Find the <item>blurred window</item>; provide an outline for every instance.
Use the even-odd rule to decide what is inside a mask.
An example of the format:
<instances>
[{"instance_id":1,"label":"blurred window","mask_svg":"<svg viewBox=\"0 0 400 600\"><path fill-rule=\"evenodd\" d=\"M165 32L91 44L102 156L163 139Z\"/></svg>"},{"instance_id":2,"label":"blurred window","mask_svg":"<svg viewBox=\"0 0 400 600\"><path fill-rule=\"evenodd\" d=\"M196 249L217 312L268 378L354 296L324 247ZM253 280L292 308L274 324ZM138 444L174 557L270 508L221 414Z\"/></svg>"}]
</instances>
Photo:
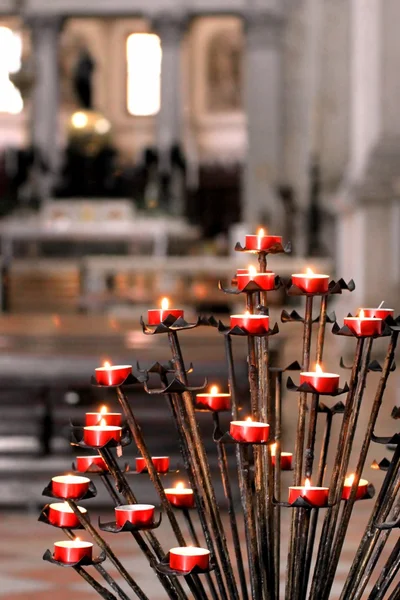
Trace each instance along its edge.
<instances>
[{"instance_id":1,"label":"blurred window","mask_svg":"<svg viewBox=\"0 0 400 600\"><path fill-rule=\"evenodd\" d=\"M0 26L0 113L19 114L23 109L23 101L20 92L10 80L9 74L18 72L21 67L22 45L21 36L7 27Z\"/></svg>"},{"instance_id":2,"label":"blurred window","mask_svg":"<svg viewBox=\"0 0 400 600\"><path fill-rule=\"evenodd\" d=\"M126 48L127 56L127 109L130 114L136 116L151 116L159 113L161 92L160 88L162 52L160 38L154 34L135 33L130 35L127 39L127 44Z\"/></svg>"}]
</instances>

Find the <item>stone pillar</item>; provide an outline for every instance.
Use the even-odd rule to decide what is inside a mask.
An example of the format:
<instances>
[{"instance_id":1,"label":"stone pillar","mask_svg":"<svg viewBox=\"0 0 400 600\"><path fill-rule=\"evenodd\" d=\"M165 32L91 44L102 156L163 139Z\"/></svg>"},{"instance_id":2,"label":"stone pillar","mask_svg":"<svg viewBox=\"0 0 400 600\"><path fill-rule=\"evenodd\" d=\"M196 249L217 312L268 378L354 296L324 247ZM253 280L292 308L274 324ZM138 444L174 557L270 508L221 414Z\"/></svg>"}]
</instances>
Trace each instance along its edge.
<instances>
[{"instance_id":1,"label":"stone pillar","mask_svg":"<svg viewBox=\"0 0 400 600\"><path fill-rule=\"evenodd\" d=\"M279 181L282 155L281 88L282 69L281 64L281 46L282 20L276 13L252 10L244 14L244 24L246 39L246 48L244 60L245 90L245 102L247 117L248 142L247 157L244 179L242 209L242 219L251 229L262 223L273 230L281 231L281 216L282 210L274 189L275 184Z\"/></svg>"},{"instance_id":2,"label":"stone pillar","mask_svg":"<svg viewBox=\"0 0 400 600\"><path fill-rule=\"evenodd\" d=\"M186 24L186 20L183 15L176 15L164 14L159 16L153 24L154 31L158 34L161 40L162 54L161 83L161 103L160 110L157 116L156 125L157 129L156 134L157 145L161 161L161 167L168 172L170 170L169 153L172 145L181 144L182 136L182 101L183 91L181 77L181 43Z\"/></svg>"},{"instance_id":3,"label":"stone pillar","mask_svg":"<svg viewBox=\"0 0 400 600\"><path fill-rule=\"evenodd\" d=\"M59 63L58 44L62 21L60 17L46 16L35 16L28 19L32 34L32 38L34 69L34 84L32 92L32 104L31 121L32 143L34 148L38 150L42 160L38 157L36 166L38 190L42 198L47 198L55 181L57 171L60 165L59 118ZM45 173L48 167L49 172Z\"/></svg>"}]
</instances>

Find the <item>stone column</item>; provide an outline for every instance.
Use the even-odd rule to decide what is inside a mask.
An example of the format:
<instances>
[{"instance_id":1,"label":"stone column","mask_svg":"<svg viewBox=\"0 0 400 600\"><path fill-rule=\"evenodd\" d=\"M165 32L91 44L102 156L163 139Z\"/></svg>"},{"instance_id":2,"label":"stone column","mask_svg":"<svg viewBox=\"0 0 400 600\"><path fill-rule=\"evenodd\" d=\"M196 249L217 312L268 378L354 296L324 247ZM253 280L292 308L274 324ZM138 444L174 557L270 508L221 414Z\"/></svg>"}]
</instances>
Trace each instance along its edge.
<instances>
[{"instance_id":1,"label":"stone column","mask_svg":"<svg viewBox=\"0 0 400 600\"><path fill-rule=\"evenodd\" d=\"M248 226L253 228L262 223L275 230L280 231L279 223L282 211L274 189L275 184L279 181L282 155L281 90L282 69L281 64L281 37L283 21L275 12L264 12L255 9L244 14L244 24L246 40L246 47L244 61L245 89L245 104L247 116L248 146L243 188L242 219Z\"/></svg>"},{"instance_id":2,"label":"stone column","mask_svg":"<svg viewBox=\"0 0 400 600\"><path fill-rule=\"evenodd\" d=\"M37 176L38 190L42 198L47 198L55 181L57 171L60 165L59 118L59 62L58 45L62 19L56 16L36 16L28 19L32 34L32 38L34 69L34 84L32 92L32 104L31 121L32 143L39 153L42 160L37 156ZM44 171L48 168L49 172Z\"/></svg>"},{"instance_id":3,"label":"stone column","mask_svg":"<svg viewBox=\"0 0 400 600\"><path fill-rule=\"evenodd\" d=\"M156 125L157 129L156 134L157 145L161 161L161 167L168 172L170 170L169 153L172 145L181 143L182 137L182 100L183 92L181 78L181 43L186 24L186 20L183 15L162 14L157 17L153 24L154 31L158 34L161 40L162 52L161 85L161 103L160 110L157 116Z\"/></svg>"}]
</instances>

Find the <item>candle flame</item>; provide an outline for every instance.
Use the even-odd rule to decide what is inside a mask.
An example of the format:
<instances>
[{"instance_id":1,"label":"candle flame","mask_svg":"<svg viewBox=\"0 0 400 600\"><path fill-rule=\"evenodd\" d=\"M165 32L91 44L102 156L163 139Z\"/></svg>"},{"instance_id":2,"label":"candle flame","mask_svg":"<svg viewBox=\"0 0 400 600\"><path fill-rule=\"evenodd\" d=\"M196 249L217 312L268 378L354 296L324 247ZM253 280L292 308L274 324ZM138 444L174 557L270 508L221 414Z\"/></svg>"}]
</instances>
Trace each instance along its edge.
<instances>
[{"instance_id":1,"label":"candle flame","mask_svg":"<svg viewBox=\"0 0 400 600\"><path fill-rule=\"evenodd\" d=\"M103 366L105 369L109 369L111 366L110 362L109 361L105 361L103 364Z\"/></svg>"},{"instance_id":2,"label":"candle flame","mask_svg":"<svg viewBox=\"0 0 400 600\"><path fill-rule=\"evenodd\" d=\"M100 410L100 414L105 415L103 414L107 414L108 410L107 411L107 406L103 405L105 406L102 406Z\"/></svg>"},{"instance_id":3,"label":"candle flame","mask_svg":"<svg viewBox=\"0 0 400 600\"><path fill-rule=\"evenodd\" d=\"M218 392L218 386L214 385L215 386L212 386L210 391L211 395L217 394Z\"/></svg>"},{"instance_id":4,"label":"candle flame","mask_svg":"<svg viewBox=\"0 0 400 600\"><path fill-rule=\"evenodd\" d=\"M306 274L309 275L314 275L314 273L312 269L308 267L306 270Z\"/></svg>"},{"instance_id":5,"label":"candle flame","mask_svg":"<svg viewBox=\"0 0 400 600\"><path fill-rule=\"evenodd\" d=\"M317 363L315 367L316 373L321 374L323 373L323 371L320 365Z\"/></svg>"},{"instance_id":6,"label":"candle flame","mask_svg":"<svg viewBox=\"0 0 400 600\"><path fill-rule=\"evenodd\" d=\"M271 445L271 456L275 456L277 447L277 443L275 443Z\"/></svg>"},{"instance_id":7,"label":"candle flame","mask_svg":"<svg viewBox=\"0 0 400 600\"><path fill-rule=\"evenodd\" d=\"M311 483L310 479L307 478L305 481L305 482L302 493L305 495L307 491L307 489L311 487Z\"/></svg>"},{"instance_id":8,"label":"candle flame","mask_svg":"<svg viewBox=\"0 0 400 600\"><path fill-rule=\"evenodd\" d=\"M254 277L257 273L257 271L255 267L251 265L251 266L248 267L248 274L252 277Z\"/></svg>"},{"instance_id":9,"label":"candle flame","mask_svg":"<svg viewBox=\"0 0 400 600\"><path fill-rule=\"evenodd\" d=\"M251 417L247 417L246 420L248 422L252 422L252 418Z\"/></svg>"},{"instance_id":10,"label":"candle flame","mask_svg":"<svg viewBox=\"0 0 400 600\"><path fill-rule=\"evenodd\" d=\"M178 482L175 487L175 489L180 490L181 490L185 489L185 486L183 482Z\"/></svg>"},{"instance_id":11,"label":"candle flame","mask_svg":"<svg viewBox=\"0 0 400 600\"><path fill-rule=\"evenodd\" d=\"M358 315L360 319L364 319L365 317L365 313L363 309L362 308L359 312L359 315Z\"/></svg>"},{"instance_id":12,"label":"candle flame","mask_svg":"<svg viewBox=\"0 0 400 600\"><path fill-rule=\"evenodd\" d=\"M350 475L345 479L345 486L352 486L354 482L355 478L355 474L354 473Z\"/></svg>"},{"instance_id":13,"label":"candle flame","mask_svg":"<svg viewBox=\"0 0 400 600\"><path fill-rule=\"evenodd\" d=\"M164 297L161 302L161 309L163 310L167 310L169 307L169 302L168 298Z\"/></svg>"},{"instance_id":14,"label":"candle flame","mask_svg":"<svg viewBox=\"0 0 400 600\"><path fill-rule=\"evenodd\" d=\"M72 541L79 542L81 541L79 537L77 537Z\"/></svg>"},{"instance_id":15,"label":"candle flame","mask_svg":"<svg viewBox=\"0 0 400 600\"><path fill-rule=\"evenodd\" d=\"M246 316L250 315L250 311L248 310L245 311L245 316Z\"/></svg>"},{"instance_id":16,"label":"candle flame","mask_svg":"<svg viewBox=\"0 0 400 600\"><path fill-rule=\"evenodd\" d=\"M257 231L257 236L260 238L265 236L265 232L264 228L259 228L258 233Z\"/></svg>"},{"instance_id":17,"label":"candle flame","mask_svg":"<svg viewBox=\"0 0 400 600\"><path fill-rule=\"evenodd\" d=\"M100 424L101 427L106 427L107 425L106 421L105 419L101 419Z\"/></svg>"}]
</instances>

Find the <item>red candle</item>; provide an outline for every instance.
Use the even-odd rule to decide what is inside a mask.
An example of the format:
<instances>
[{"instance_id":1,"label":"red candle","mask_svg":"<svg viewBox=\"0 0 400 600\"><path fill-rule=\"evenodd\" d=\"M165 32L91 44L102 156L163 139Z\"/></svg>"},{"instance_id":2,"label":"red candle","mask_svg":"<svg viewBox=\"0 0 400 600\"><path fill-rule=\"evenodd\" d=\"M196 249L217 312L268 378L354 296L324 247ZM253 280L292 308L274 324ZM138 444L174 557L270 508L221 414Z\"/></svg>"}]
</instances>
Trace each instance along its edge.
<instances>
[{"instance_id":1,"label":"red candle","mask_svg":"<svg viewBox=\"0 0 400 600\"><path fill-rule=\"evenodd\" d=\"M240 292L247 286L250 281L252 281L258 285L263 291L269 291L275 289L275 273L271 272L262 273L258 273L255 268L251 266L248 269L247 273L237 274L237 287Z\"/></svg>"},{"instance_id":2,"label":"red candle","mask_svg":"<svg viewBox=\"0 0 400 600\"><path fill-rule=\"evenodd\" d=\"M236 277L243 274L247 274L249 270L249 268L238 268L236 272Z\"/></svg>"},{"instance_id":3,"label":"red candle","mask_svg":"<svg viewBox=\"0 0 400 600\"><path fill-rule=\"evenodd\" d=\"M155 506L147 504L134 504L132 505L123 505L115 508L116 523L118 527L123 527L127 521L137 526L148 526L153 524L154 518Z\"/></svg>"},{"instance_id":4,"label":"red candle","mask_svg":"<svg viewBox=\"0 0 400 600\"><path fill-rule=\"evenodd\" d=\"M54 545L54 553L53 557L56 561L64 563L76 563L86 557L91 561L92 559L93 543L82 541L77 538L75 540L71 540L56 542Z\"/></svg>"},{"instance_id":5,"label":"red candle","mask_svg":"<svg viewBox=\"0 0 400 600\"><path fill-rule=\"evenodd\" d=\"M236 441L252 443L263 442L267 442L269 435L269 424L253 421L250 417L245 421L232 421L230 424L230 434Z\"/></svg>"},{"instance_id":6,"label":"red candle","mask_svg":"<svg viewBox=\"0 0 400 600\"><path fill-rule=\"evenodd\" d=\"M277 244L282 244L282 237L273 235L266 235L263 229L259 229L257 235L246 235L245 242L245 246L247 250L260 251L267 251L273 246Z\"/></svg>"},{"instance_id":7,"label":"red candle","mask_svg":"<svg viewBox=\"0 0 400 600\"><path fill-rule=\"evenodd\" d=\"M269 329L269 315L256 315L246 312L245 314L233 315L230 316L230 327L233 328L237 326L245 331L250 334L257 335L261 335L266 333Z\"/></svg>"},{"instance_id":8,"label":"red candle","mask_svg":"<svg viewBox=\"0 0 400 600\"><path fill-rule=\"evenodd\" d=\"M163 456L159 457L151 457L152 462L156 469L157 473L166 473L169 471L170 463L170 458L167 456ZM136 471L139 473L143 472L146 468L146 463L144 457L136 457Z\"/></svg>"},{"instance_id":9,"label":"red candle","mask_svg":"<svg viewBox=\"0 0 400 600\"><path fill-rule=\"evenodd\" d=\"M167 298L163 298L161 305L161 309L152 309L148 310L148 325L158 325L170 316L172 316L176 319L184 317L184 311L181 309L177 309L169 308L169 302Z\"/></svg>"},{"instance_id":10,"label":"red candle","mask_svg":"<svg viewBox=\"0 0 400 600\"><path fill-rule=\"evenodd\" d=\"M314 387L318 393L333 394L337 392L339 384L339 375L332 373L326 373L322 371L320 365L316 364L316 370L313 372L300 372L300 384L307 383Z\"/></svg>"},{"instance_id":11,"label":"red candle","mask_svg":"<svg viewBox=\"0 0 400 600\"><path fill-rule=\"evenodd\" d=\"M194 498L194 494L193 490L189 488L185 488L183 483L178 483L175 488L168 488L164 490L167 498L172 505L177 507L184 508L193 508L195 503Z\"/></svg>"},{"instance_id":12,"label":"red candle","mask_svg":"<svg viewBox=\"0 0 400 600\"><path fill-rule=\"evenodd\" d=\"M75 460L76 464L76 470L81 473L85 473L93 465L95 465L104 471L109 471L106 463L102 457L98 455L92 455L90 456L77 456Z\"/></svg>"},{"instance_id":13,"label":"red candle","mask_svg":"<svg viewBox=\"0 0 400 600\"><path fill-rule=\"evenodd\" d=\"M347 500L350 498L352 488L355 477L354 473L345 479L344 485L342 493L342 499ZM357 489L356 494L356 500L364 498L367 492L369 483L366 479L360 479Z\"/></svg>"},{"instance_id":14,"label":"red candle","mask_svg":"<svg viewBox=\"0 0 400 600\"><path fill-rule=\"evenodd\" d=\"M289 487L289 503L292 504L300 497L306 499L312 506L317 507L322 507L326 506L328 502L329 488L325 487L314 487L310 485L310 480L306 478L305 486L293 486Z\"/></svg>"},{"instance_id":15,"label":"red candle","mask_svg":"<svg viewBox=\"0 0 400 600\"><path fill-rule=\"evenodd\" d=\"M209 562L210 554L209 550L202 548L189 546L187 547L178 547L170 549L169 556L169 564L171 569L179 571L188 572L197 567L202 570L206 571L209 567Z\"/></svg>"},{"instance_id":16,"label":"red candle","mask_svg":"<svg viewBox=\"0 0 400 600\"><path fill-rule=\"evenodd\" d=\"M382 319L371 317L373 318L366 318L363 310L361 309L357 317L347 317L344 319L344 323L355 335L359 336L368 337L376 335L381 335L382 331L382 326L383 322Z\"/></svg>"},{"instance_id":17,"label":"red candle","mask_svg":"<svg viewBox=\"0 0 400 600\"><path fill-rule=\"evenodd\" d=\"M132 371L132 365L111 365L107 360L103 366L95 369L95 376L96 380L99 385L112 386L121 385Z\"/></svg>"},{"instance_id":18,"label":"red candle","mask_svg":"<svg viewBox=\"0 0 400 600\"><path fill-rule=\"evenodd\" d=\"M91 481L86 477L71 475L65 475L63 476L57 476L52 478L52 491L55 496L66 499L77 499L83 497L87 492Z\"/></svg>"},{"instance_id":19,"label":"red candle","mask_svg":"<svg viewBox=\"0 0 400 600\"><path fill-rule=\"evenodd\" d=\"M59 503L53 503L49 505L48 518L49 521L53 526L67 529L79 527L80 523L79 519L75 514L70 506L66 503L61 502ZM79 511L84 514L84 513L88 513L86 509L78 506Z\"/></svg>"},{"instance_id":20,"label":"red candle","mask_svg":"<svg viewBox=\"0 0 400 600\"><path fill-rule=\"evenodd\" d=\"M218 393L218 386L212 386L209 393L202 393L196 395L196 405L200 408L203 406L214 411L220 411L229 410L231 406L231 397L229 393Z\"/></svg>"},{"instance_id":21,"label":"red candle","mask_svg":"<svg viewBox=\"0 0 400 600\"><path fill-rule=\"evenodd\" d=\"M110 426L106 425L103 419L100 425L84 427L84 441L86 445L94 447L102 447L112 440L118 443L121 441L122 435L122 428L117 426Z\"/></svg>"},{"instance_id":22,"label":"red candle","mask_svg":"<svg viewBox=\"0 0 400 600\"><path fill-rule=\"evenodd\" d=\"M121 426L122 421L122 417L121 413L109 413L106 406L103 406L99 412L94 412L86 413L85 418L85 426L94 426L99 425L102 420L104 421L105 425L112 426Z\"/></svg>"},{"instance_id":23,"label":"red candle","mask_svg":"<svg viewBox=\"0 0 400 600\"><path fill-rule=\"evenodd\" d=\"M303 274L292 274L292 283L305 293L324 293L328 291L329 279L329 275L321 274L314 274L310 268L307 268L307 273Z\"/></svg>"},{"instance_id":24,"label":"red candle","mask_svg":"<svg viewBox=\"0 0 400 600\"><path fill-rule=\"evenodd\" d=\"M394 310L390 308L379 307L377 308L363 308L364 316L367 318L376 318L384 320L388 317L394 315Z\"/></svg>"},{"instance_id":25,"label":"red candle","mask_svg":"<svg viewBox=\"0 0 400 600\"><path fill-rule=\"evenodd\" d=\"M291 470L292 468L293 453L285 452L281 452L280 455L280 464L281 470ZM276 464L276 449L277 445L276 443L271 446L271 450L272 464L274 467Z\"/></svg>"}]
</instances>

